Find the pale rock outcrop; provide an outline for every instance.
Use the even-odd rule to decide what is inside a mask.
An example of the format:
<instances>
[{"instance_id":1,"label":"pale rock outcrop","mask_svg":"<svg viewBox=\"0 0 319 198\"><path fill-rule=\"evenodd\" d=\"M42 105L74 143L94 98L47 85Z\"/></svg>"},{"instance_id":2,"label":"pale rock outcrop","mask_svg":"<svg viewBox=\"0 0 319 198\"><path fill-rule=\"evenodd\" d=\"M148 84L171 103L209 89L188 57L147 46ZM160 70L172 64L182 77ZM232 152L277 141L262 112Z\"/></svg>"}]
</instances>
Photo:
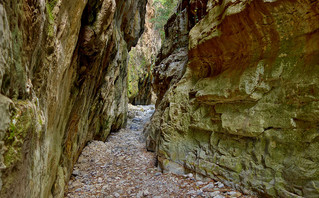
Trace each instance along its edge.
<instances>
[{"instance_id":1,"label":"pale rock outcrop","mask_svg":"<svg viewBox=\"0 0 319 198\"><path fill-rule=\"evenodd\" d=\"M160 166L165 170L179 173L194 172L199 176L207 176L219 180L244 192L258 195L262 197L317 197L319 193L319 134L318 130L319 112L319 77L319 2L311 0L280 0L276 1L260 0L232 0L213 1L196 0L182 2L189 17L189 25L188 60L185 74L171 85L172 79L167 77L171 74L169 67L161 69L160 65L167 61L167 56L163 56L155 68L155 79L167 79L156 89L160 100L147 132L148 148L157 152ZM174 51L168 54L174 57Z\"/></svg>"},{"instance_id":2,"label":"pale rock outcrop","mask_svg":"<svg viewBox=\"0 0 319 198\"><path fill-rule=\"evenodd\" d=\"M115 131L121 128L126 122L127 107L127 62L128 50L135 45L143 31L147 0L90 0L70 1L55 0L13 1L5 0L0 2L0 133L0 166L1 170L0 189L1 197L63 197L64 189L70 176L74 164L82 149L88 141L94 139L105 140L110 131Z\"/></svg>"}]
</instances>

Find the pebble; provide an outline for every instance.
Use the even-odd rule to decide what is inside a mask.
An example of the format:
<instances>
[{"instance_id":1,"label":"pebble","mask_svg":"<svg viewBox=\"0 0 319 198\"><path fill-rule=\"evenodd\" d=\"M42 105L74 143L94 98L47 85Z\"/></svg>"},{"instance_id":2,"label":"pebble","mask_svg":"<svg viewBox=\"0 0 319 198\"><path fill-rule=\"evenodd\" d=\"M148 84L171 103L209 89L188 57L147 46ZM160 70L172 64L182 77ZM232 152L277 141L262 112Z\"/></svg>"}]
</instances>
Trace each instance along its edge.
<instances>
[{"instance_id":1,"label":"pebble","mask_svg":"<svg viewBox=\"0 0 319 198\"><path fill-rule=\"evenodd\" d=\"M210 197L214 197L220 194L220 191L213 191L215 192L210 192L209 195Z\"/></svg>"},{"instance_id":2,"label":"pebble","mask_svg":"<svg viewBox=\"0 0 319 198\"><path fill-rule=\"evenodd\" d=\"M199 190L195 193L199 196L203 195L203 191Z\"/></svg>"},{"instance_id":3,"label":"pebble","mask_svg":"<svg viewBox=\"0 0 319 198\"><path fill-rule=\"evenodd\" d=\"M218 195L214 196L214 198L225 198L225 196L221 195Z\"/></svg>"},{"instance_id":4,"label":"pebble","mask_svg":"<svg viewBox=\"0 0 319 198\"><path fill-rule=\"evenodd\" d=\"M136 196L138 198L144 197L143 196L143 191L139 191Z\"/></svg>"},{"instance_id":5,"label":"pebble","mask_svg":"<svg viewBox=\"0 0 319 198\"><path fill-rule=\"evenodd\" d=\"M196 194L196 191L194 190L192 190L187 193L188 194Z\"/></svg>"},{"instance_id":6,"label":"pebble","mask_svg":"<svg viewBox=\"0 0 319 198\"><path fill-rule=\"evenodd\" d=\"M224 186L224 184L220 182L216 182L216 184L218 187L219 188L223 188Z\"/></svg>"},{"instance_id":7,"label":"pebble","mask_svg":"<svg viewBox=\"0 0 319 198\"><path fill-rule=\"evenodd\" d=\"M243 194L242 193L233 191L226 193L231 196L229 197L239 197Z\"/></svg>"},{"instance_id":8,"label":"pebble","mask_svg":"<svg viewBox=\"0 0 319 198\"><path fill-rule=\"evenodd\" d=\"M148 196L150 194L148 190L145 190L143 193L144 196Z\"/></svg>"},{"instance_id":9,"label":"pebble","mask_svg":"<svg viewBox=\"0 0 319 198\"><path fill-rule=\"evenodd\" d=\"M83 189L79 188L75 190L75 192L79 192Z\"/></svg>"},{"instance_id":10,"label":"pebble","mask_svg":"<svg viewBox=\"0 0 319 198\"><path fill-rule=\"evenodd\" d=\"M213 183L209 183L209 184L205 186L202 188L201 189L206 192L212 192L213 191L215 186L214 185Z\"/></svg>"},{"instance_id":11,"label":"pebble","mask_svg":"<svg viewBox=\"0 0 319 198\"><path fill-rule=\"evenodd\" d=\"M187 185L187 183L183 183L182 185L181 183L181 188L185 188Z\"/></svg>"},{"instance_id":12,"label":"pebble","mask_svg":"<svg viewBox=\"0 0 319 198\"><path fill-rule=\"evenodd\" d=\"M189 178L193 178L193 174L191 173L188 174L184 177Z\"/></svg>"},{"instance_id":13,"label":"pebble","mask_svg":"<svg viewBox=\"0 0 319 198\"><path fill-rule=\"evenodd\" d=\"M80 175L80 171L78 170L74 170L72 173L73 176L77 176Z\"/></svg>"}]
</instances>

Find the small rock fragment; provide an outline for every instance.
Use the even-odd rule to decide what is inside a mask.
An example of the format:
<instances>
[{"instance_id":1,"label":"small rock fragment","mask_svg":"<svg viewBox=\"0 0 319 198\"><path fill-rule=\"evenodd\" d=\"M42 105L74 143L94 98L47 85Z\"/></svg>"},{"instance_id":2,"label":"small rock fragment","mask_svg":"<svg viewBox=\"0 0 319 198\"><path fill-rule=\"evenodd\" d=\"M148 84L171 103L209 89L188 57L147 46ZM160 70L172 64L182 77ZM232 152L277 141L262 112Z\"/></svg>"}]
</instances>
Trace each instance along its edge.
<instances>
[{"instance_id":1,"label":"small rock fragment","mask_svg":"<svg viewBox=\"0 0 319 198\"><path fill-rule=\"evenodd\" d=\"M150 194L148 190L145 190L143 193L144 196L148 196Z\"/></svg>"},{"instance_id":2,"label":"small rock fragment","mask_svg":"<svg viewBox=\"0 0 319 198\"><path fill-rule=\"evenodd\" d=\"M80 188L76 189L75 192L78 192L83 190Z\"/></svg>"},{"instance_id":3,"label":"small rock fragment","mask_svg":"<svg viewBox=\"0 0 319 198\"><path fill-rule=\"evenodd\" d=\"M143 191L139 191L136 196L138 198L142 198L143 196Z\"/></svg>"},{"instance_id":4,"label":"small rock fragment","mask_svg":"<svg viewBox=\"0 0 319 198\"><path fill-rule=\"evenodd\" d=\"M76 169L72 172L73 177L74 176L79 176L80 175L80 171Z\"/></svg>"},{"instance_id":5,"label":"small rock fragment","mask_svg":"<svg viewBox=\"0 0 319 198\"><path fill-rule=\"evenodd\" d=\"M209 184L205 186L202 188L201 189L205 192L210 192L214 191L214 184L213 183L209 183Z\"/></svg>"},{"instance_id":6,"label":"small rock fragment","mask_svg":"<svg viewBox=\"0 0 319 198\"><path fill-rule=\"evenodd\" d=\"M226 193L231 196L229 197L239 197L243 194L242 193L233 191Z\"/></svg>"},{"instance_id":7,"label":"small rock fragment","mask_svg":"<svg viewBox=\"0 0 319 198\"><path fill-rule=\"evenodd\" d=\"M182 185L181 183L181 188L185 188L187 185L187 183L183 183Z\"/></svg>"},{"instance_id":8,"label":"small rock fragment","mask_svg":"<svg viewBox=\"0 0 319 198\"><path fill-rule=\"evenodd\" d=\"M216 184L218 187L219 188L223 188L224 186L224 184L220 182L216 182Z\"/></svg>"},{"instance_id":9,"label":"small rock fragment","mask_svg":"<svg viewBox=\"0 0 319 198\"><path fill-rule=\"evenodd\" d=\"M225 198L225 196L219 194L219 195L214 196L214 198Z\"/></svg>"},{"instance_id":10,"label":"small rock fragment","mask_svg":"<svg viewBox=\"0 0 319 198\"><path fill-rule=\"evenodd\" d=\"M187 174L188 179L189 178L193 178L193 174L192 173L188 173L190 174Z\"/></svg>"},{"instance_id":11,"label":"small rock fragment","mask_svg":"<svg viewBox=\"0 0 319 198\"><path fill-rule=\"evenodd\" d=\"M203 195L203 191L202 190L198 190L197 192L196 190L196 195L199 196Z\"/></svg>"},{"instance_id":12,"label":"small rock fragment","mask_svg":"<svg viewBox=\"0 0 319 198\"><path fill-rule=\"evenodd\" d=\"M196 194L196 191L194 190L192 190L187 193L188 195L195 194Z\"/></svg>"},{"instance_id":13,"label":"small rock fragment","mask_svg":"<svg viewBox=\"0 0 319 198\"><path fill-rule=\"evenodd\" d=\"M211 197L214 197L220 194L220 191L216 191L209 193L210 198Z\"/></svg>"}]
</instances>

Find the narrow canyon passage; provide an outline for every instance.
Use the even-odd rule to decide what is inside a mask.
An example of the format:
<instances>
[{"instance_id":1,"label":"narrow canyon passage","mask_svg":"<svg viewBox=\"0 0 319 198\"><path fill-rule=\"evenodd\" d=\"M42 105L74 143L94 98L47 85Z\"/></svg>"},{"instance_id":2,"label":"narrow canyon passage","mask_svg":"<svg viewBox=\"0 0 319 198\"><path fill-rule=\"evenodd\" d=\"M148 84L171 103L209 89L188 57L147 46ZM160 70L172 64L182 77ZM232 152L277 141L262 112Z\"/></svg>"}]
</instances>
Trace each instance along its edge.
<instances>
[{"instance_id":1,"label":"narrow canyon passage","mask_svg":"<svg viewBox=\"0 0 319 198\"><path fill-rule=\"evenodd\" d=\"M285 197L319 198L319 4L318 0L77 0L0 0L0 198L157 197L210 197L219 198L256 196L261 197ZM157 104L153 106L134 106L129 104Z\"/></svg>"},{"instance_id":2,"label":"narrow canyon passage","mask_svg":"<svg viewBox=\"0 0 319 198\"><path fill-rule=\"evenodd\" d=\"M107 197L194 197L213 197L217 198L230 197L247 197L236 191L224 186L224 184L210 180L204 181L199 181L195 180L192 174L182 176L178 176L170 173L162 173L156 166L156 158L155 154L146 150L145 145L143 132L144 126L149 120L155 109L153 105L145 106L135 106L129 105L128 122L127 127L116 133L111 134L106 142L98 141L93 141L84 149L75 166L69 184L68 192L65 193L65 197L73 198L76 197L94 197L98 198Z\"/></svg>"}]
</instances>

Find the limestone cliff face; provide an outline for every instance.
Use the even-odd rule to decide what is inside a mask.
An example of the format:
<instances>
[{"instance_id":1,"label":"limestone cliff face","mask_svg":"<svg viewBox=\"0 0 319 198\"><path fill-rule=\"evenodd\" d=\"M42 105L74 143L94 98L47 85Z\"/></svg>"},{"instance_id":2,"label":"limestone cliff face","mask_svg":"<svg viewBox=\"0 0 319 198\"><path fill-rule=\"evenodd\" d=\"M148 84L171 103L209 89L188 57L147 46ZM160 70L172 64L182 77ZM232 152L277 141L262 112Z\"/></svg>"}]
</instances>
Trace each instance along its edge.
<instances>
[{"instance_id":1,"label":"limestone cliff face","mask_svg":"<svg viewBox=\"0 0 319 198\"><path fill-rule=\"evenodd\" d=\"M161 38L159 32L155 28L154 24L152 20L155 16L155 9L153 4L153 0L149 0L147 4L146 11L145 23L144 32L141 37L136 46L132 48L129 54L128 73L128 90L129 102L133 104L139 105L144 104L151 104L152 96L152 89L151 85L152 79L152 67L155 61L156 55L160 49L161 43Z\"/></svg>"},{"instance_id":2,"label":"limestone cliff face","mask_svg":"<svg viewBox=\"0 0 319 198\"><path fill-rule=\"evenodd\" d=\"M110 131L117 130L126 123L127 103L127 64L128 50L137 43L139 36L143 33L147 0L134 1L130 0L71 0L67 1L57 0L11 1L5 0L0 2L0 162L1 176L0 183L0 191L1 197L63 197L64 188L70 176L73 165L82 149L89 140L96 139L105 140Z\"/></svg>"},{"instance_id":3,"label":"limestone cliff face","mask_svg":"<svg viewBox=\"0 0 319 198\"><path fill-rule=\"evenodd\" d=\"M163 90L157 92L162 100L158 101L157 110L152 120L153 126L148 127L148 148L157 152L160 164L164 170L170 170L180 173L191 171L201 175L212 177L245 192L259 195L263 197L317 197L319 193L319 135L318 131L319 111L319 77L319 2L310 0L274 0L230 1L231 0L183 1L186 6L183 11L188 12L189 20L188 60L185 75L172 85L168 85L172 80L167 80L156 90ZM160 76L165 72L170 73L169 69L161 69L160 65L168 60L164 55L155 69L155 79L169 79L166 75ZM175 23L168 23L169 27Z\"/></svg>"}]
</instances>

